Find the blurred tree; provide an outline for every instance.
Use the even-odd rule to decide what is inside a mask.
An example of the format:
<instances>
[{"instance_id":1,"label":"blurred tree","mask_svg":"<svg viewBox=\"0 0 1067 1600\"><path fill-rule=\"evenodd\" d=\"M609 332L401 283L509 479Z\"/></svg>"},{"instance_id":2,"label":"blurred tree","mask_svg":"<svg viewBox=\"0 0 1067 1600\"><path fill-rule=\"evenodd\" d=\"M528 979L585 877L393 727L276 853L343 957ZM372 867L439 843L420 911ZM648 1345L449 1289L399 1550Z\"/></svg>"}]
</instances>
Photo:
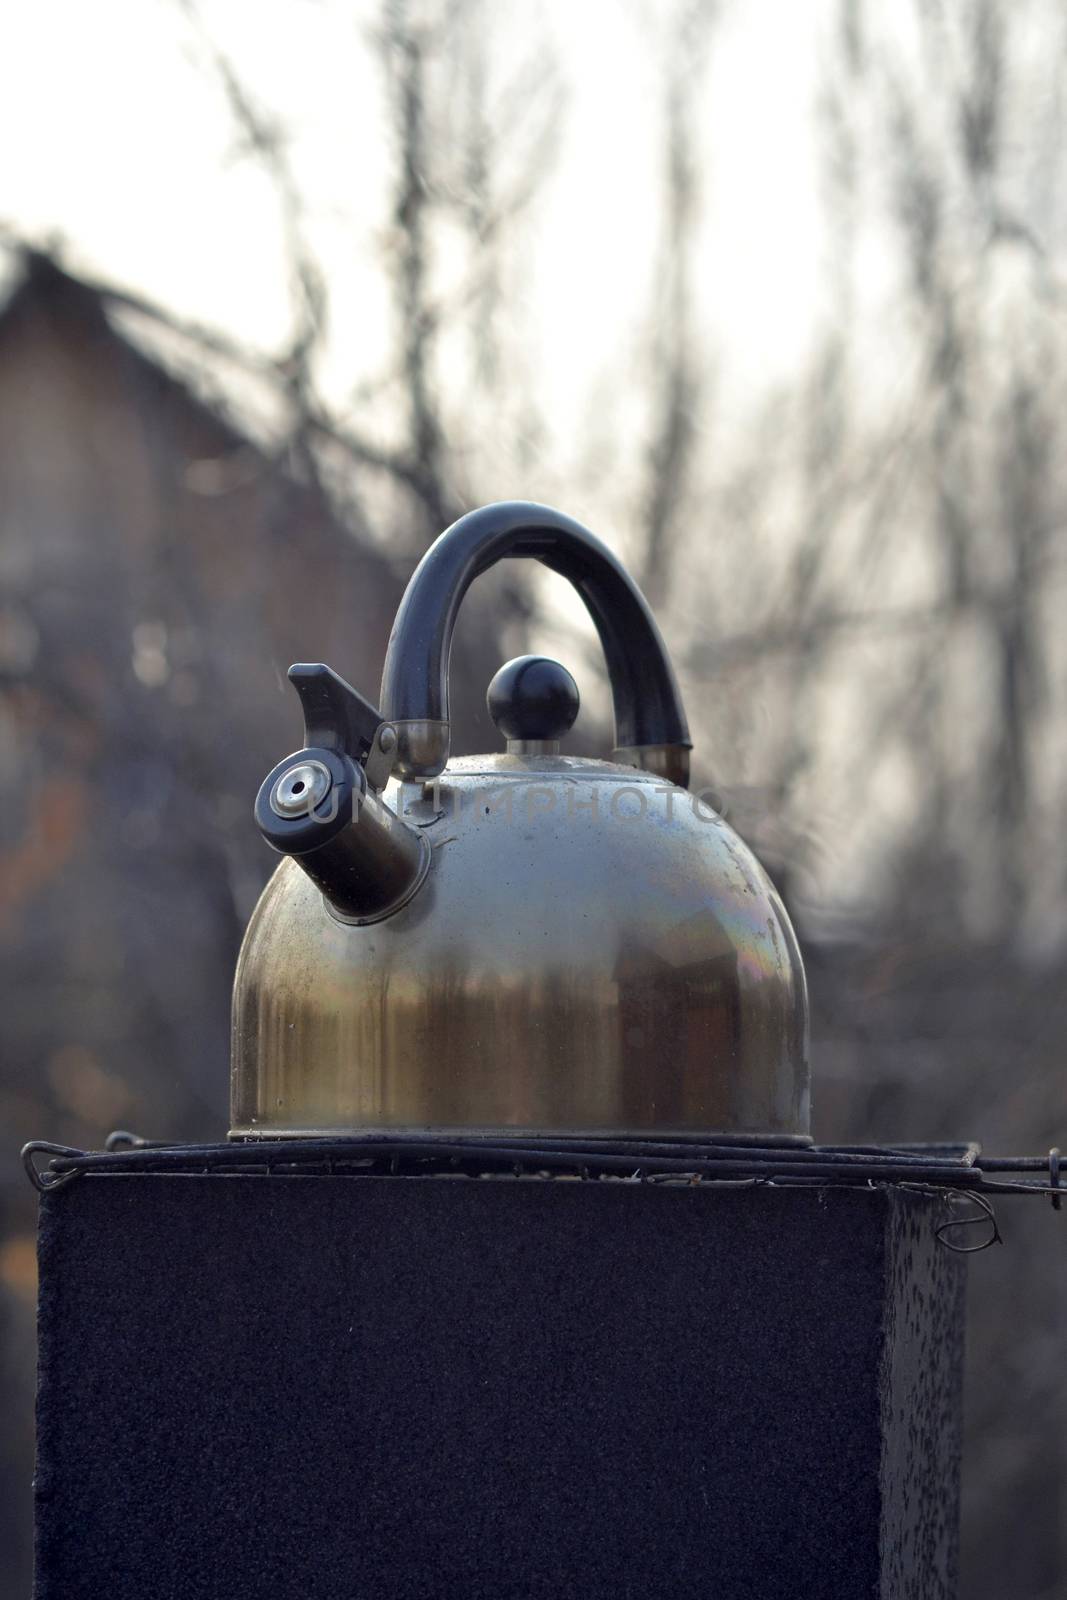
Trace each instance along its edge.
<instances>
[{"instance_id":1,"label":"blurred tree","mask_svg":"<svg viewBox=\"0 0 1067 1600\"><path fill-rule=\"evenodd\" d=\"M1039 1150L1063 1135L1067 864L1058 838L1067 781L1067 649L1058 616L1067 555L1067 490L1057 448L1064 386L1062 149L1066 18L1053 0L916 0L898 9L827 0L817 112L826 227L826 311L807 368L757 404L748 427L729 435L713 403L705 114L726 7L690 0L640 11L658 109L660 177L652 291L641 331L603 382L576 469L553 463L535 401L519 269L566 105L560 69L535 18L522 60L502 49L507 20L484 0L384 0L369 38L384 89L386 195L376 268L391 312L389 358L340 405L324 397L332 305L288 132L186 0L183 9L245 153L271 178L287 255L292 324L283 347L267 357L107 285L72 285L39 260L0 330L0 492L5 530L3 653L11 840L3 861L14 990L3 1089L12 1126L86 1142L114 1115L180 1136L220 1113L225 994L235 940L264 867L240 818L283 714L257 663L323 653L371 690L397 585L430 538L470 503L560 483L570 503L613 506L615 539L642 577L679 652L700 759L782 883L804 934L815 1004L816 1128L822 1139L983 1137L990 1148ZM1010 1248L975 1260L967 1479L966 1594L1052 1600L1067 1562L1052 1479L1063 1458L1063 1271L1049 1287L1049 1218L1003 1217ZM498 576L464 616L456 661L474 701L498 661L542 615L521 572ZM17 1247L4 1278L13 1308L26 1305ZM47 802L23 813L27 769L44 779ZM29 1229L28 1193L10 1211L19 1244ZM218 394L240 395L239 425L219 414ZM243 407L252 390L268 423L256 434ZM489 738L473 710L465 726L468 745ZM46 785L60 761L72 782Z\"/></svg>"}]
</instances>

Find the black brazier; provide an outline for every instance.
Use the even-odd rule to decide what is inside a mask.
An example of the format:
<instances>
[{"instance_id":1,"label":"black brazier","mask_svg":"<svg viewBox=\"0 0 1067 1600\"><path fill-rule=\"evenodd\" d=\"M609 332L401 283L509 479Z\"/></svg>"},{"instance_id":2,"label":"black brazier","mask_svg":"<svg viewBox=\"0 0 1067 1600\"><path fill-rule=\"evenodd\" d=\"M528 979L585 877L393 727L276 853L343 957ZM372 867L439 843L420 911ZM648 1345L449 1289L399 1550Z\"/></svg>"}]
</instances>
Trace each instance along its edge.
<instances>
[{"instance_id":1,"label":"black brazier","mask_svg":"<svg viewBox=\"0 0 1067 1600\"><path fill-rule=\"evenodd\" d=\"M579 1596L594 1600L798 1600L950 1596L955 1590L963 1263L936 1240L947 1202L936 1194L896 1188L739 1187L515 1177L192 1174L87 1175L42 1197L36 1600L389 1600Z\"/></svg>"}]
</instances>

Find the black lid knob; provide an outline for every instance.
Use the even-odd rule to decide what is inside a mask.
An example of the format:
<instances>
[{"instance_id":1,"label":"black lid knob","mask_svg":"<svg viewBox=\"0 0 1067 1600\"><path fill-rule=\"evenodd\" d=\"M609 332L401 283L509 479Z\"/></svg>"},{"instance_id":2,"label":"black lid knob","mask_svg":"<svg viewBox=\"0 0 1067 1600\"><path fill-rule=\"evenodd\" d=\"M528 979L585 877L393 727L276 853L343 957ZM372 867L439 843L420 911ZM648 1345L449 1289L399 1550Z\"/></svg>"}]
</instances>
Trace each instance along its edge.
<instances>
[{"instance_id":1,"label":"black lid knob","mask_svg":"<svg viewBox=\"0 0 1067 1600\"><path fill-rule=\"evenodd\" d=\"M573 724L579 711L580 700L576 682L564 666L550 658L528 654L509 661L494 676L487 690L487 706L495 725L508 740L549 741L558 740Z\"/></svg>"}]
</instances>

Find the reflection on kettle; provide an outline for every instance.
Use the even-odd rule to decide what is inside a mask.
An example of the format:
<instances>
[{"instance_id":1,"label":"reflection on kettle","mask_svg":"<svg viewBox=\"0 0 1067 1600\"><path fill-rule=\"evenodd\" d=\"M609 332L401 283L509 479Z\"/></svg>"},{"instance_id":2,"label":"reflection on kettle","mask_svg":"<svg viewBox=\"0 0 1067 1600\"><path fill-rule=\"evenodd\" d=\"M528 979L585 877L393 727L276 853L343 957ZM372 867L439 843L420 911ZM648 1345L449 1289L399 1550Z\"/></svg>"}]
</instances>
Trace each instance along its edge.
<instances>
[{"instance_id":1,"label":"reflection on kettle","mask_svg":"<svg viewBox=\"0 0 1067 1600\"><path fill-rule=\"evenodd\" d=\"M324 665L297 665L289 672L305 715L304 747L274 768L259 791L255 817L267 841L286 857L263 893L244 940L233 993L232 1138L377 1130L707 1135L795 1142L808 1140L807 1002L802 962L786 911L754 856L722 819L687 796L690 738L674 674L658 629L639 590L606 547L572 519L539 505L507 502L468 514L440 536L412 576L391 634L378 709ZM488 705L506 752L449 760L448 664L455 616L468 585L497 559L532 556L573 582L596 624L611 678L616 736L612 762L560 756L559 742L578 714L578 689L562 665L535 655L506 664L489 685Z\"/></svg>"}]
</instances>

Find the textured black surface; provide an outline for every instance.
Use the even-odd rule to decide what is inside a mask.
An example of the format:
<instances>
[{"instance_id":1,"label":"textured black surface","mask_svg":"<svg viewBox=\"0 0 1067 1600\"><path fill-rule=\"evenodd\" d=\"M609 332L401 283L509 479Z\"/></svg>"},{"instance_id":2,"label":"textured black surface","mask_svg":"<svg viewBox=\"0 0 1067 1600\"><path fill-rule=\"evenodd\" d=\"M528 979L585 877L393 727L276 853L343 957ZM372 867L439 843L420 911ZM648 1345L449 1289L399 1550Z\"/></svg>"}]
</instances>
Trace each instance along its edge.
<instances>
[{"instance_id":1,"label":"textured black surface","mask_svg":"<svg viewBox=\"0 0 1067 1600\"><path fill-rule=\"evenodd\" d=\"M952 1600L958 1563L958 1498L945 1492L945 1485L959 1482L961 1443L961 1377L964 1301L961 1262L938 1244L923 1208L908 1206L896 1211L886 1239L886 1323L882 1399L883 1429L882 1466L882 1593L900 1600Z\"/></svg>"},{"instance_id":2,"label":"textured black surface","mask_svg":"<svg viewBox=\"0 0 1067 1600\"><path fill-rule=\"evenodd\" d=\"M903 1192L703 1188L560 1181L203 1175L84 1178L45 1197L42 1205L37 1600L287 1597L601 1597L843 1600L952 1593L961 1264L931 1241L942 1203Z\"/></svg>"}]
</instances>

